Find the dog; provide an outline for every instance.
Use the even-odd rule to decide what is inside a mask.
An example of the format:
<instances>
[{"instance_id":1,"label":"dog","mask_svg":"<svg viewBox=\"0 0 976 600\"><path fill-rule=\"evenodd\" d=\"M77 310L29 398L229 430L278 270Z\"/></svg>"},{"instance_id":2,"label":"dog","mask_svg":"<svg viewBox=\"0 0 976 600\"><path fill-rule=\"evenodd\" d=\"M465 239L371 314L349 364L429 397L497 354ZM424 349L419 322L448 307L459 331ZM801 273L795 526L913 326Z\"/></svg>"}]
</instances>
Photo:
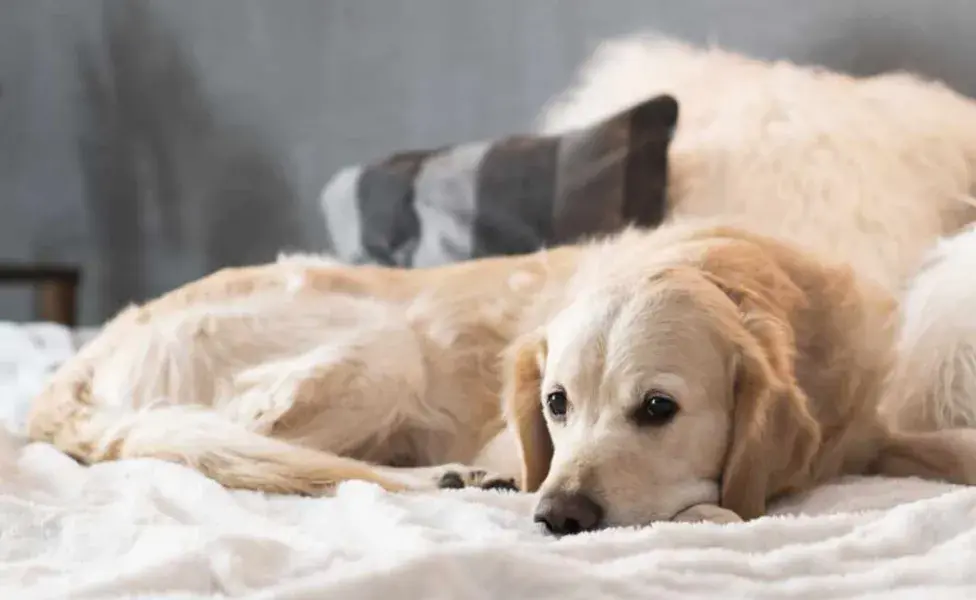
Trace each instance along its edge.
<instances>
[{"instance_id":1,"label":"dog","mask_svg":"<svg viewBox=\"0 0 976 600\"><path fill-rule=\"evenodd\" d=\"M572 534L604 526L634 525L664 520L706 520L725 523L760 517L770 502L843 475L915 476L964 484L976 484L976 429L955 429L921 433L894 429L884 416L890 370L896 361L897 301L885 288L858 276L849 265L837 265L781 241L731 228L671 227L646 236L627 236L587 252L567 288L565 299L543 327L514 342L506 401L524 461L522 488L541 492L535 517L555 534Z\"/></svg>"},{"instance_id":2,"label":"dog","mask_svg":"<svg viewBox=\"0 0 976 600\"><path fill-rule=\"evenodd\" d=\"M600 484L600 477L570 473L566 437L513 398L527 396L535 371L529 334L543 330L575 292L568 292L585 257L625 245L650 254L675 246L679 231L707 216L761 235L784 238L813 256L805 265L849 263L853 302L883 306L885 315L898 315L889 303L916 271L934 242L976 219L970 197L976 184L976 112L972 102L940 85L902 74L859 79L818 69L758 61L730 53L638 39L612 43L600 52L576 84L546 112L544 131L554 132L584 125L652 95L672 92L681 104L681 118L670 150L669 219L659 233L627 234L615 242L564 247L520 257L497 258L417 271L337 265L316 257L290 257L273 264L222 271L116 316L90 344L61 367L33 403L28 426L32 438L52 443L83 462L150 456L189 465L230 487L303 494L326 494L339 480L362 479L395 491L467 486L541 488L548 504L559 498L601 509L600 519L576 519L576 529L665 518L750 518L762 512L759 503L724 499L747 487L723 483L738 469L709 454L673 478L697 478L697 492L677 491L640 509L627 482L651 467L635 459L600 468L620 470L621 481ZM836 407L864 406L866 416L846 432L863 443L807 444L827 467L802 453L784 465L768 464L769 498L842 472L908 473L967 482L968 463L957 452L965 437L913 414L926 390L881 405L883 428L871 416L880 402L873 381L884 371L903 374L896 355L894 368L867 360L846 385L870 387L872 393L858 403L844 392ZM771 383L801 390L828 413L793 423L832 441L836 424L819 389L826 384L807 372L824 347L811 342L791 317L813 319L808 308L782 321L792 328L796 353L767 359ZM942 424L956 423L967 404L930 400ZM539 517L556 531L574 530L573 523L540 505ZM892 328L879 326L866 332L887 356ZM797 386L783 380L783 363L795 361ZM813 296L827 323L832 298ZM807 289L795 282L778 290L792 298ZM789 337L774 326L767 333L790 349ZM670 516L679 500L702 502ZM683 425L690 408L681 404L677 422ZM908 439L885 429L893 421ZM557 337L543 340L548 349L558 348ZM791 417L775 411L772 422ZM544 470L550 445L554 456Z\"/></svg>"},{"instance_id":3,"label":"dog","mask_svg":"<svg viewBox=\"0 0 976 600\"><path fill-rule=\"evenodd\" d=\"M148 457L172 460L195 468L228 487L312 495L328 493L337 482L354 479L372 482L392 491L446 487L514 485L475 468L495 453L490 442L504 427L498 402L501 386L498 357L518 332L525 308L557 291L572 269L578 249L570 247L522 257L492 258L436 268L407 270L366 266L351 267L307 256L287 257L268 265L223 270L143 305L125 309L76 355L61 366L33 405L27 422L30 437L49 442L84 463L123 458Z\"/></svg>"},{"instance_id":4,"label":"dog","mask_svg":"<svg viewBox=\"0 0 976 600\"><path fill-rule=\"evenodd\" d=\"M748 229L774 236L784 235L821 256L853 265L862 277L869 277L899 294L940 237L956 233L976 219L976 102L938 82L901 71L860 78L818 67L760 60L718 48L703 48L639 33L603 43L568 88L551 101L538 121L542 133L557 134L590 124L644 99L666 92L678 99L682 114L669 150L668 219L745 217Z\"/></svg>"},{"instance_id":5,"label":"dog","mask_svg":"<svg viewBox=\"0 0 976 600\"><path fill-rule=\"evenodd\" d=\"M888 415L899 428L917 431L935 431L948 428L976 427L976 328L976 321L971 308L976 305L976 228L972 224L964 231L941 240L928 254L923 266L907 286L901 304L901 325L897 342L898 358L890 385L890 400L885 404Z\"/></svg>"},{"instance_id":6,"label":"dog","mask_svg":"<svg viewBox=\"0 0 976 600\"><path fill-rule=\"evenodd\" d=\"M609 240L518 257L481 260L426 271L337 266L304 259L263 267L224 271L119 316L99 338L63 366L31 409L29 433L86 463L134 456L171 460L196 468L226 486L274 492L325 494L339 481L366 480L395 491L472 486L540 491L536 519L555 535L664 520L733 521L760 517L770 501L846 473L920 476L967 484L976 482L976 436L969 430L908 433L891 430L878 410L894 356L897 302L884 288L858 277L850 266L833 266L786 243L726 226L687 222L650 232L628 231ZM501 447L518 450L498 472L486 468Z\"/></svg>"}]
</instances>

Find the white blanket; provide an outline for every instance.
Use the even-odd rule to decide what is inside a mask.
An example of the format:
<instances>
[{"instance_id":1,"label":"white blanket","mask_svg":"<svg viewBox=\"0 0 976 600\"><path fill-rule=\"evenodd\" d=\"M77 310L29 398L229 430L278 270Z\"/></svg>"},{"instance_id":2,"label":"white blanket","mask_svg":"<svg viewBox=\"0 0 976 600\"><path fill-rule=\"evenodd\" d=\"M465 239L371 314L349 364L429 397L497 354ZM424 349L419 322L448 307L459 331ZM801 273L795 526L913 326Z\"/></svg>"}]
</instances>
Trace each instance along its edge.
<instances>
[{"instance_id":1,"label":"white blanket","mask_svg":"<svg viewBox=\"0 0 976 600\"><path fill-rule=\"evenodd\" d=\"M185 467L149 460L126 461L83 468L45 444L27 444L17 436L29 396L38 389L50 367L71 354L75 343L64 330L53 326L18 327L0 324L0 437L0 599L77 598L201 598L227 596L276 599L525 598L537 599L656 598L779 598L976 599L976 490L913 480L854 479L825 487L776 509L780 515L733 526L664 524L639 530L614 530L557 540L542 535L530 522L531 497L467 490L424 495L389 495L370 485L350 482L332 499L279 497L228 491Z\"/></svg>"}]
</instances>

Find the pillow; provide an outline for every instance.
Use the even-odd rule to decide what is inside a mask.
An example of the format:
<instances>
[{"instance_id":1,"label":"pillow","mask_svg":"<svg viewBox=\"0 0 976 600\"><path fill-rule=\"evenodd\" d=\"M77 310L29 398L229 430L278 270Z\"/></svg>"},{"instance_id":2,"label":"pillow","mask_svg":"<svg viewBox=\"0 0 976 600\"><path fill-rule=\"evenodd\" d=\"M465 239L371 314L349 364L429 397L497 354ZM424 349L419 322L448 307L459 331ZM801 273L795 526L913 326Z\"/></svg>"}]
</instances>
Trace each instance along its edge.
<instances>
[{"instance_id":1,"label":"pillow","mask_svg":"<svg viewBox=\"0 0 976 600\"><path fill-rule=\"evenodd\" d=\"M665 94L634 106L592 126L555 136L523 135L434 149L403 151L368 165L348 167L331 178L320 199L337 258L352 263L423 267L487 256L525 253L622 229L625 225L656 226L666 214L667 151L678 116L678 102Z\"/></svg>"}]
</instances>

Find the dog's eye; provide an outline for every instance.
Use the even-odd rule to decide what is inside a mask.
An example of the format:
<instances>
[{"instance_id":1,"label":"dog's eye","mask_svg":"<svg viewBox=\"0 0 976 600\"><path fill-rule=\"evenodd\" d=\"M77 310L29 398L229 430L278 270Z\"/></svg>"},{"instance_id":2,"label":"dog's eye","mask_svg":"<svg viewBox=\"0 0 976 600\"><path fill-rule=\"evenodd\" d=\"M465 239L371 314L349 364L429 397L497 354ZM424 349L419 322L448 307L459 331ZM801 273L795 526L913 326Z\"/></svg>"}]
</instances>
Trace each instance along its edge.
<instances>
[{"instance_id":1,"label":"dog's eye","mask_svg":"<svg viewBox=\"0 0 976 600\"><path fill-rule=\"evenodd\" d=\"M565 416L568 408L568 400L565 392L561 390L557 390L548 394L546 398L546 406L552 416L557 419Z\"/></svg>"},{"instance_id":2,"label":"dog's eye","mask_svg":"<svg viewBox=\"0 0 976 600\"><path fill-rule=\"evenodd\" d=\"M665 394L658 392L651 392L646 395L642 401L636 416L639 423L643 425L662 425L667 423L672 420L679 410L679 406L672 398Z\"/></svg>"}]
</instances>

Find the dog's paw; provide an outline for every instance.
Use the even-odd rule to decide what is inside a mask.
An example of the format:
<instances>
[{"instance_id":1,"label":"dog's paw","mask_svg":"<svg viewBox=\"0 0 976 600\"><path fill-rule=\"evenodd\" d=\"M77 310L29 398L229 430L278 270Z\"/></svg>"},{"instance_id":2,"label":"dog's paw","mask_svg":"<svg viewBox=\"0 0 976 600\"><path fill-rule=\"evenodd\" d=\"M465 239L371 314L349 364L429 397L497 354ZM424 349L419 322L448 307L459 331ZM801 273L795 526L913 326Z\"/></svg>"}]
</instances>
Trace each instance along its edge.
<instances>
[{"instance_id":1,"label":"dog's paw","mask_svg":"<svg viewBox=\"0 0 976 600\"><path fill-rule=\"evenodd\" d=\"M720 524L740 523L743 522L742 518L737 514L731 511L712 504L700 504L691 507L677 514L672 520L675 522L687 522L691 523L700 522L706 522Z\"/></svg>"},{"instance_id":2,"label":"dog's paw","mask_svg":"<svg viewBox=\"0 0 976 600\"><path fill-rule=\"evenodd\" d=\"M496 475L480 469L465 467L450 467L438 477L437 484L438 489L459 489L473 487L487 490L510 491L520 491L514 479Z\"/></svg>"}]
</instances>

